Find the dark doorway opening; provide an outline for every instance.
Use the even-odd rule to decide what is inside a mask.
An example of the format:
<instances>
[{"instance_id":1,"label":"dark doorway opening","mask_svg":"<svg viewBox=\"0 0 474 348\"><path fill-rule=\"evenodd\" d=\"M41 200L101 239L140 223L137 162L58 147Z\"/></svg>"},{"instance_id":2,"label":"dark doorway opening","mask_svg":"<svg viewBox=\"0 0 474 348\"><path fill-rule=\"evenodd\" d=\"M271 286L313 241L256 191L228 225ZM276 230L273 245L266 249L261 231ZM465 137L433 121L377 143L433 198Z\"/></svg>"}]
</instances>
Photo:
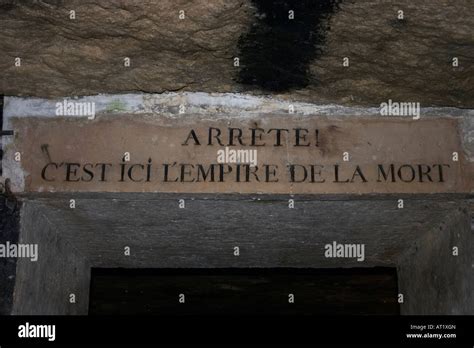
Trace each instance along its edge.
<instances>
[{"instance_id":1,"label":"dark doorway opening","mask_svg":"<svg viewBox=\"0 0 474 348\"><path fill-rule=\"evenodd\" d=\"M395 268L308 269L282 268L230 268L226 269L92 269L89 315L132 315L139 314L162 315L358 315L382 314L397 315L401 312L397 300L397 277ZM294 297L294 303L291 303L291 293Z\"/></svg>"}]
</instances>

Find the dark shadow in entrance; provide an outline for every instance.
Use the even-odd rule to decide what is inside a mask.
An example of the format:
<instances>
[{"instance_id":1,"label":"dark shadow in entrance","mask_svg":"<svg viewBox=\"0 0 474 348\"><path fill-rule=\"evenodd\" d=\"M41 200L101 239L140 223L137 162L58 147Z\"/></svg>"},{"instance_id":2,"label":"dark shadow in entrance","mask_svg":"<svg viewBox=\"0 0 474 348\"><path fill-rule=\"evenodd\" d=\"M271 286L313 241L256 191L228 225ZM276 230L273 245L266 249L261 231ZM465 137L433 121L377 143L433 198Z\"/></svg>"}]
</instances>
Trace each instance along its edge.
<instances>
[{"instance_id":1,"label":"dark shadow in entrance","mask_svg":"<svg viewBox=\"0 0 474 348\"><path fill-rule=\"evenodd\" d=\"M133 315L137 314L166 315L359 315L381 314L396 315L400 313L397 297L397 276L395 268L309 269L283 268L228 268L224 269L92 269L89 315ZM290 294L294 294L294 303L289 303ZM184 294L184 303L180 303L180 294Z\"/></svg>"}]
</instances>

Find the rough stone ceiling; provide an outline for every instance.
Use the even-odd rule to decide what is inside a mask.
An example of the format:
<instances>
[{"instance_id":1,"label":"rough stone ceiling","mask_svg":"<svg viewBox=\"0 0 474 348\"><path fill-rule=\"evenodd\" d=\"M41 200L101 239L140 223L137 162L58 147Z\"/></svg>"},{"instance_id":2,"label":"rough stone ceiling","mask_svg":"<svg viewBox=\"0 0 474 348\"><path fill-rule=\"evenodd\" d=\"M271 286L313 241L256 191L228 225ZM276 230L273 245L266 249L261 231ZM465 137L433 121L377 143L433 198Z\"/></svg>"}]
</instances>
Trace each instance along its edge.
<instances>
[{"instance_id":1,"label":"rough stone ceiling","mask_svg":"<svg viewBox=\"0 0 474 348\"><path fill-rule=\"evenodd\" d=\"M474 107L474 2L470 0L355 0L284 1L275 1L283 10L295 8L295 18L286 31L278 30L283 16L278 9L265 6L258 0L166 0L154 1L48 0L36 1L0 0L0 63L1 75L0 94L11 95L53 97L139 91L160 93L170 91L243 92L258 94L276 93L286 98L315 102L333 102L343 104L378 105L385 100L419 101L424 106L454 106L468 108ZM268 76L281 76L298 82L264 81ZM351 66L344 68L341 61L349 56ZM264 68L266 75L256 77L251 74ZM452 67L453 56L459 58L459 67ZM124 67L124 57L132 59L130 67ZM21 67L15 67L15 57L21 57ZM240 57L240 67L234 67L234 57ZM404 20L397 19L399 9L404 12ZM185 19L179 20L179 10L184 10ZM70 19L70 10L75 10L76 19ZM269 46L274 51L268 55Z\"/></svg>"}]
</instances>

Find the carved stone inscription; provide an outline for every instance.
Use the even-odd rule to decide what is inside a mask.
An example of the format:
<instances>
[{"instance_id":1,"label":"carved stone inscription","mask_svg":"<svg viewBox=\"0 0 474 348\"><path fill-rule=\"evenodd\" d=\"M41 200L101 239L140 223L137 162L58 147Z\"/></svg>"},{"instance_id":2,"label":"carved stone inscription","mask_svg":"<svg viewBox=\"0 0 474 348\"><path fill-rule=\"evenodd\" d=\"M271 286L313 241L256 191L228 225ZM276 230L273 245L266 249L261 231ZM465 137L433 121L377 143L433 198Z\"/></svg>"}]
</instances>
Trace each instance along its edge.
<instances>
[{"instance_id":1,"label":"carved stone inscription","mask_svg":"<svg viewBox=\"0 0 474 348\"><path fill-rule=\"evenodd\" d=\"M25 191L82 191L248 193L393 193L468 192L467 178L463 173L463 158L458 139L455 119L437 119L411 121L396 119L390 121L374 119L331 119L320 117L267 117L255 119L220 119L216 120L166 119L151 119L136 117L104 118L90 121L61 118L21 118L14 120L16 135L14 143L9 146L8 153L20 152Z\"/></svg>"}]
</instances>

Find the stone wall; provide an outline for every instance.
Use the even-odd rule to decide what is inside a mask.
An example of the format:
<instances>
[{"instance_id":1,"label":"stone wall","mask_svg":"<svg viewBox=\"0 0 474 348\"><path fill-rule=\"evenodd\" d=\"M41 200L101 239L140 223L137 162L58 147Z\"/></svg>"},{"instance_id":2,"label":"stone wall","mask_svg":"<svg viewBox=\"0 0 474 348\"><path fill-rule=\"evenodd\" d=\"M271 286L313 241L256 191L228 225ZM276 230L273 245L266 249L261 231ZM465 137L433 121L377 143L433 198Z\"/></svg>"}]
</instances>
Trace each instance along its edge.
<instances>
[{"instance_id":1,"label":"stone wall","mask_svg":"<svg viewBox=\"0 0 474 348\"><path fill-rule=\"evenodd\" d=\"M48 221L43 212L27 202L22 209L21 220L21 229L19 243L26 244L38 244L38 261L32 261L26 258L18 259L16 271L15 287L11 314L32 315L41 315L62 314L67 315L87 314L90 276L90 268L86 259L76 251L69 241L61 237L56 226ZM71 293L75 298L71 303Z\"/></svg>"},{"instance_id":2,"label":"stone wall","mask_svg":"<svg viewBox=\"0 0 474 348\"><path fill-rule=\"evenodd\" d=\"M258 0L143 1L135 2L90 0L46 1L28 1L2 0L0 4L0 69L2 73L0 92L6 95L53 97L110 93L139 92L158 93L174 91L243 92L254 94L278 94L285 98L316 102L362 105L377 105L389 99L421 102L423 106L453 106L472 109L474 97L474 44L472 32L474 4L469 0L373 0L275 1L270 5ZM294 20L287 19L288 10L294 10ZM15 67L15 57L21 57L21 67ZM343 57L349 57L349 67L343 67ZM130 67L123 66L125 57L130 58ZM239 66L233 66L236 56L240 59ZM75 19L70 19L70 10L75 10ZM458 66L452 66L455 56L459 62ZM184 11L185 19L179 19L180 11ZM279 30L285 24L289 30Z\"/></svg>"},{"instance_id":3,"label":"stone wall","mask_svg":"<svg viewBox=\"0 0 474 348\"><path fill-rule=\"evenodd\" d=\"M0 242L39 243L41 255L38 262L0 258L0 313L29 314L87 314L90 267L360 267L355 260L329 260L322 255L323 244L334 240L363 242L368 248L366 267L382 266L397 267L400 292L405 296L401 314L473 314L473 241L468 204L474 190L474 38L472 34L474 3L470 0L274 0L192 0L135 1L65 0L0 0L0 95L6 95L2 131L14 131L1 137L6 156L2 159L3 177L12 180L5 196L0 196ZM339 133L339 142L328 142L326 150L335 158L343 151L341 144L378 151L387 158L418 160L429 158L449 159L454 148L461 156L452 187L383 189L327 191L325 195L310 195L304 189L295 193L287 188L268 192L255 185L249 190L213 190L209 185L197 190L149 190L130 186L126 193L114 186L83 187L82 191L73 186L44 186L38 181L40 164L58 155L80 160L109 148L108 156L121 156L124 143L148 150L156 125L168 124L173 131L183 125L211 122L248 124L273 121L280 116L290 122L338 123L363 133L369 127L348 125L380 124L371 134L380 146L351 137L352 132ZM380 104L389 100L421 103L420 121L380 116ZM96 119L56 114L57 101L94 102ZM231 252L236 243L241 245L243 257L237 260ZM131 246L134 258L124 258L123 247ZM177 207L177 199L186 199L186 213ZM393 125L404 129L403 135L388 131ZM13 158L17 150L22 150L24 163ZM290 196L297 203L294 210L287 209ZM400 197L405 200L405 209L396 208ZM276 159L289 160L285 156L269 151ZM70 209L69 199L74 198L78 207ZM459 256L453 256L453 246L459 246ZM366 162L376 161L364 151ZM75 293L76 304L70 303L70 294ZM402 144L419 146L417 152ZM11 196L9 188L13 188L18 197ZM197 153L186 152L193 159Z\"/></svg>"},{"instance_id":4,"label":"stone wall","mask_svg":"<svg viewBox=\"0 0 474 348\"><path fill-rule=\"evenodd\" d=\"M404 302L401 306L401 314L420 314L424 315L457 314L467 315L474 313L474 295L473 291L474 281L473 263L474 237L470 226L471 216L469 208L467 204L459 207L456 212L445 217L444 221L429 233L424 235L420 238L415 239L412 246L400 260L398 267L399 287L400 293L404 294ZM458 255L454 248L458 249Z\"/></svg>"}]
</instances>

